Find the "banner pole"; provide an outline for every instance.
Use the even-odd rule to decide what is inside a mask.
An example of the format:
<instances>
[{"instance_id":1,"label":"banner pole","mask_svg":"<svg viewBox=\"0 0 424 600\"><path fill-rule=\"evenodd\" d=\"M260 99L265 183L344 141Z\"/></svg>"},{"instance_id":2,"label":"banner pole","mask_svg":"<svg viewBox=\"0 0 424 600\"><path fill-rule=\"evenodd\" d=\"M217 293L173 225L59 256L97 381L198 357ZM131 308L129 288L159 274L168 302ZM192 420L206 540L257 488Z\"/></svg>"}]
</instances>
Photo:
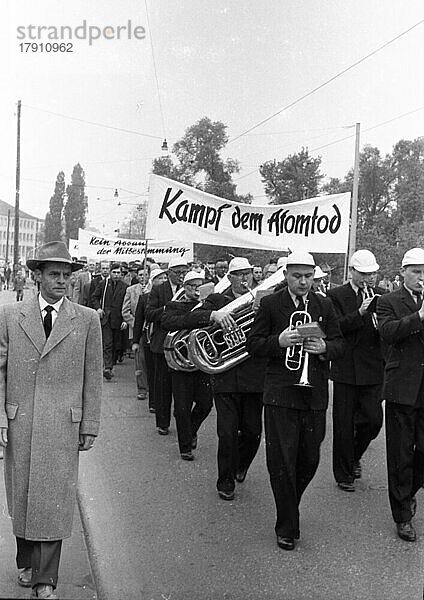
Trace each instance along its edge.
<instances>
[{"instance_id":1,"label":"banner pole","mask_svg":"<svg viewBox=\"0 0 424 600\"><path fill-rule=\"evenodd\" d=\"M345 260L345 280L348 276L348 264L350 258L356 249L357 220L358 206L359 174L360 143L360 123L356 123L355 140L355 151L354 166L353 181L351 207L350 228L348 251Z\"/></svg>"}]
</instances>

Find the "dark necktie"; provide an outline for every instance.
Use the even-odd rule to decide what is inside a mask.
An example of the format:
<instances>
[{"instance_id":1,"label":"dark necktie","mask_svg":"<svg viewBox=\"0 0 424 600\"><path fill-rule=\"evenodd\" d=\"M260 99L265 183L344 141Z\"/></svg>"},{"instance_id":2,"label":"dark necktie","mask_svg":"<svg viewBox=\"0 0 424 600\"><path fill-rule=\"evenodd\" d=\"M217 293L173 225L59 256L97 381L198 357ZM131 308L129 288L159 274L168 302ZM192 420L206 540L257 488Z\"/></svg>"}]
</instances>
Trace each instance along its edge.
<instances>
[{"instance_id":1,"label":"dark necktie","mask_svg":"<svg viewBox=\"0 0 424 600\"><path fill-rule=\"evenodd\" d=\"M362 294L362 290L360 289L358 289L357 296L357 308L359 308L362 304L363 298Z\"/></svg>"},{"instance_id":2,"label":"dark necktie","mask_svg":"<svg viewBox=\"0 0 424 600\"><path fill-rule=\"evenodd\" d=\"M51 305L47 305L44 310L46 311L46 314L43 321L44 329L46 337L47 340L52 330L52 313L54 309Z\"/></svg>"},{"instance_id":3,"label":"dark necktie","mask_svg":"<svg viewBox=\"0 0 424 600\"><path fill-rule=\"evenodd\" d=\"M413 291L417 305L418 311L422 307L422 303L423 301L421 292L417 291Z\"/></svg>"},{"instance_id":4,"label":"dark necktie","mask_svg":"<svg viewBox=\"0 0 424 600\"><path fill-rule=\"evenodd\" d=\"M305 311L305 306L303 296L297 295L296 298L298 300L298 304L297 309L299 311Z\"/></svg>"}]
</instances>

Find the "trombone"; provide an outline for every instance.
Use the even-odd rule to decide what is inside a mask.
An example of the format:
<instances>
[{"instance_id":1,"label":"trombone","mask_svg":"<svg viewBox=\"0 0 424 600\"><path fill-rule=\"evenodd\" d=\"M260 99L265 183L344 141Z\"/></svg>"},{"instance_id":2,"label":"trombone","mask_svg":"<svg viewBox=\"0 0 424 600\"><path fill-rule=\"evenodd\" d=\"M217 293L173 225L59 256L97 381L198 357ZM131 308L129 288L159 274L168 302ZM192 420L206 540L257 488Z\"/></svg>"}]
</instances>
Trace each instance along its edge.
<instances>
[{"instance_id":1,"label":"trombone","mask_svg":"<svg viewBox=\"0 0 424 600\"><path fill-rule=\"evenodd\" d=\"M303 341L302 343L286 348L285 363L286 368L291 371L297 371L302 368L301 376L299 381L296 385L307 387L311 385L308 379L309 354L304 350ZM305 299L305 311L296 311L292 313L289 323L289 328L291 331L297 329L298 326L308 324L312 322L311 316L307 311L309 300Z\"/></svg>"}]
</instances>

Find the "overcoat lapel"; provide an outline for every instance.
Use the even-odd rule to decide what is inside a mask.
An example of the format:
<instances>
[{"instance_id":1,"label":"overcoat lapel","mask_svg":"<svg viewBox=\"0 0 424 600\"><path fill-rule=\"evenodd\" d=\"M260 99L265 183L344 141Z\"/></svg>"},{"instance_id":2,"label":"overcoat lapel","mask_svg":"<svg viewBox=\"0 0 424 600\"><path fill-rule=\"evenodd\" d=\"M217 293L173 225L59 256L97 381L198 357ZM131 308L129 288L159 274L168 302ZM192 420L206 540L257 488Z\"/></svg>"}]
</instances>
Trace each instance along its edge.
<instances>
[{"instance_id":1,"label":"overcoat lapel","mask_svg":"<svg viewBox=\"0 0 424 600\"><path fill-rule=\"evenodd\" d=\"M19 323L23 330L37 350L41 354L43 350L43 346L45 345L45 334L38 299L38 295L35 295L31 300L22 304L21 309L21 313L19 319Z\"/></svg>"},{"instance_id":2,"label":"overcoat lapel","mask_svg":"<svg viewBox=\"0 0 424 600\"><path fill-rule=\"evenodd\" d=\"M44 348L43 346L41 357L43 357L62 341L66 336L74 330L74 324L72 322L76 315L72 302L65 298L60 308L56 319L49 337L45 343ZM44 335L44 328L43 330L43 337Z\"/></svg>"},{"instance_id":3,"label":"overcoat lapel","mask_svg":"<svg viewBox=\"0 0 424 600\"><path fill-rule=\"evenodd\" d=\"M279 311L281 312L285 319L289 319L295 307L294 303L287 289L283 289L281 295L281 300L279 306Z\"/></svg>"}]
</instances>

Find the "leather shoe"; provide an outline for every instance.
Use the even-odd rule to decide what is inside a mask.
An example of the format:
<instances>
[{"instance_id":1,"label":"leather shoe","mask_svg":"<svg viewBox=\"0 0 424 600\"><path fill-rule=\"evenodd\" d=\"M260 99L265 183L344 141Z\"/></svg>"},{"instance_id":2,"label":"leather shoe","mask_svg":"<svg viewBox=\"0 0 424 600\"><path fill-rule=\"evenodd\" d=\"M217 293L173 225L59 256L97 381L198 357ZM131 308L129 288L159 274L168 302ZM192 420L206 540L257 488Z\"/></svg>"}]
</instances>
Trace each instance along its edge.
<instances>
[{"instance_id":1,"label":"leather shoe","mask_svg":"<svg viewBox=\"0 0 424 600\"><path fill-rule=\"evenodd\" d=\"M194 460L194 456L192 452L190 451L186 452L182 452L180 455L182 459L188 461L192 461Z\"/></svg>"},{"instance_id":2,"label":"leather shoe","mask_svg":"<svg viewBox=\"0 0 424 600\"><path fill-rule=\"evenodd\" d=\"M240 483L244 482L245 479L247 474L247 468L245 469L240 469L236 474L235 479Z\"/></svg>"},{"instance_id":3,"label":"leather shoe","mask_svg":"<svg viewBox=\"0 0 424 600\"><path fill-rule=\"evenodd\" d=\"M294 549L295 545L294 539L289 537L277 536L277 545L281 548L289 551Z\"/></svg>"},{"instance_id":4,"label":"leather shoe","mask_svg":"<svg viewBox=\"0 0 424 600\"><path fill-rule=\"evenodd\" d=\"M168 435L169 433L169 429L167 427L161 428L163 427L158 427L157 430L160 436L161 435Z\"/></svg>"},{"instance_id":5,"label":"leather shoe","mask_svg":"<svg viewBox=\"0 0 424 600\"><path fill-rule=\"evenodd\" d=\"M51 585L39 584L33 590L31 596L32 599L38 598L44 600L57 600L58 596L53 593L53 588Z\"/></svg>"},{"instance_id":6,"label":"leather shoe","mask_svg":"<svg viewBox=\"0 0 424 600\"><path fill-rule=\"evenodd\" d=\"M104 378L108 380L111 380L112 378L112 373L110 369L105 369L103 373Z\"/></svg>"},{"instance_id":7,"label":"leather shoe","mask_svg":"<svg viewBox=\"0 0 424 600\"><path fill-rule=\"evenodd\" d=\"M154 413L156 412L154 407L149 407L149 411L150 413Z\"/></svg>"},{"instance_id":8,"label":"leather shoe","mask_svg":"<svg viewBox=\"0 0 424 600\"><path fill-rule=\"evenodd\" d=\"M411 512L412 517L414 517L416 513L417 507L417 501L415 496L411 498L410 506Z\"/></svg>"},{"instance_id":9,"label":"leather shoe","mask_svg":"<svg viewBox=\"0 0 424 600\"><path fill-rule=\"evenodd\" d=\"M142 392L143 393L138 393L137 395L137 399L140 400L145 400L147 399L147 395L146 394Z\"/></svg>"},{"instance_id":10,"label":"leather shoe","mask_svg":"<svg viewBox=\"0 0 424 600\"><path fill-rule=\"evenodd\" d=\"M218 490L218 494L221 499L229 501L233 500L235 496L235 494L234 490L230 491L220 490Z\"/></svg>"},{"instance_id":11,"label":"leather shoe","mask_svg":"<svg viewBox=\"0 0 424 600\"><path fill-rule=\"evenodd\" d=\"M410 521L405 522L396 523L398 536L402 539L409 542L416 542L416 533L414 528Z\"/></svg>"},{"instance_id":12,"label":"leather shoe","mask_svg":"<svg viewBox=\"0 0 424 600\"><path fill-rule=\"evenodd\" d=\"M337 485L341 490L348 492L354 492L355 490L354 484L349 482L338 482Z\"/></svg>"},{"instance_id":13,"label":"leather shoe","mask_svg":"<svg viewBox=\"0 0 424 600\"><path fill-rule=\"evenodd\" d=\"M362 474L362 467L360 461L355 461L353 467L353 473L354 479L360 479Z\"/></svg>"},{"instance_id":14,"label":"leather shoe","mask_svg":"<svg viewBox=\"0 0 424 600\"><path fill-rule=\"evenodd\" d=\"M30 567L26 567L28 568L21 569L20 573L18 575L18 584L23 587L31 587L32 572L32 568Z\"/></svg>"}]
</instances>

